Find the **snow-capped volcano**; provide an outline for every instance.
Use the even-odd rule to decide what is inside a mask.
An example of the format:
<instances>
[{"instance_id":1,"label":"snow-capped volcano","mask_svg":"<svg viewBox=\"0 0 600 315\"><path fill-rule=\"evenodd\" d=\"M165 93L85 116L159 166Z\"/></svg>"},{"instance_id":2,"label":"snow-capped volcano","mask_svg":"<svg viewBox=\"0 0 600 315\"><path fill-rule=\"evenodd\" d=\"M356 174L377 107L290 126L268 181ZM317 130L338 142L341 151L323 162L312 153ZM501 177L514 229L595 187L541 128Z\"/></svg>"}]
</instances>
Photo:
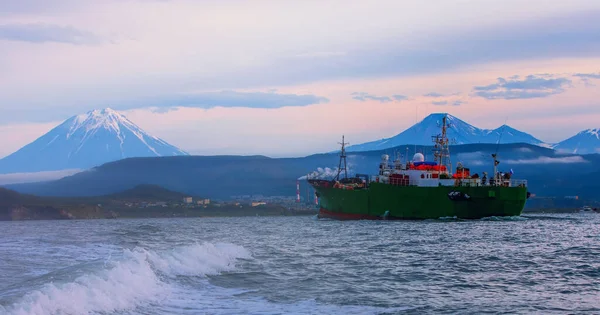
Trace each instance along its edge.
<instances>
[{"instance_id":1,"label":"snow-capped volcano","mask_svg":"<svg viewBox=\"0 0 600 315\"><path fill-rule=\"evenodd\" d=\"M433 113L424 118L422 121L416 124L399 134L393 137L351 146L346 149L349 151L369 151L386 149L402 145L433 145L432 136L439 134L443 116L447 114L447 122L449 125L447 132L448 138L455 144L494 143L525 143L537 145L543 145L543 142L528 134L517 130L507 125L501 126L495 129L482 129L475 127L456 117L448 114L440 113Z\"/></svg>"},{"instance_id":2,"label":"snow-capped volcano","mask_svg":"<svg viewBox=\"0 0 600 315\"><path fill-rule=\"evenodd\" d=\"M99 110L93 110L83 114L71 117L44 135L12 154L0 160L0 173L50 171L68 169L83 169L99 165L108 162L130 157L171 156L189 154L144 131L117 111L107 108Z\"/></svg>"},{"instance_id":3,"label":"snow-capped volcano","mask_svg":"<svg viewBox=\"0 0 600 315\"><path fill-rule=\"evenodd\" d=\"M584 130L580 132L574 136L560 142L554 146L554 150L576 154L583 154L600 153L600 128L597 129L590 129Z\"/></svg>"}]
</instances>

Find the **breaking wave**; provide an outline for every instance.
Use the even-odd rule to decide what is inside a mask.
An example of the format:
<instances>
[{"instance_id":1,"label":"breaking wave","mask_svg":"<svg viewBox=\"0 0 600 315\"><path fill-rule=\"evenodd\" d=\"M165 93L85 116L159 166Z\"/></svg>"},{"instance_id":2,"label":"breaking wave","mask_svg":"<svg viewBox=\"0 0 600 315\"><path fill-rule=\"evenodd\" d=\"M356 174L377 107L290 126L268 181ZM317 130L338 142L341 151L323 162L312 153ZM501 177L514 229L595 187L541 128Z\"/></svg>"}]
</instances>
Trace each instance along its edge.
<instances>
[{"instance_id":1,"label":"breaking wave","mask_svg":"<svg viewBox=\"0 0 600 315\"><path fill-rule=\"evenodd\" d=\"M369 306L322 304L313 299L289 303L275 303L258 296L239 297L250 292L242 289L218 287L210 284L206 277L236 270L236 263L241 259L252 259L251 253L241 246L222 243L218 244L204 243L178 247L167 251L153 251L138 247L132 250L124 250L122 257L115 261L105 262L98 271L85 273L73 280L62 283L52 283L51 276L40 289L29 293L7 308L0 307L0 314L20 315L85 314L172 314L180 313L225 314L351 314L385 314L410 309L406 307L392 308Z\"/></svg>"},{"instance_id":2,"label":"breaking wave","mask_svg":"<svg viewBox=\"0 0 600 315\"><path fill-rule=\"evenodd\" d=\"M84 314L113 312L131 309L150 303L156 303L169 298L175 288L169 280L182 275L203 277L233 270L238 259L251 258L250 252L240 246L229 244L217 244L205 243L179 247L163 252L150 251L143 248L136 248L132 250L124 250L122 258L116 261L107 262L105 266L98 272L87 273L70 282L57 284L53 283L47 283L40 289L26 295L15 304L3 310L0 305L0 313L18 314Z\"/></svg>"}]
</instances>

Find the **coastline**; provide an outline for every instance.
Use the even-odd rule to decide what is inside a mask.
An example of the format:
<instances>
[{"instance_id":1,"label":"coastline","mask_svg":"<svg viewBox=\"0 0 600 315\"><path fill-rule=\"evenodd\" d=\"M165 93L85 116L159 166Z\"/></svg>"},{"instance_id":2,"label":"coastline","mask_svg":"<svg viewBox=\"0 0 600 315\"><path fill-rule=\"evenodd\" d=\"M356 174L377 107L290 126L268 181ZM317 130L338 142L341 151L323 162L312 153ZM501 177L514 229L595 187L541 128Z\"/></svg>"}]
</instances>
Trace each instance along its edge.
<instances>
[{"instance_id":1,"label":"coastline","mask_svg":"<svg viewBox=\"0 0 600 315\"><path fill-rule=\"evenodd\" d=\"M198 218L231 217L278 216L313 216L317 214L317 209L294 209L288 208L278 205L268 205L270 206L248 207L222 207L200 208L180 208L158 209L141 208L127 209L123 208L101 209L98 207L84 207L68 210L49 207L33 208L19 207L13 210L7 215L0 216L0 221L20 221L43 220L86 220L109 219L133 219L156 218ZM565 213L578 213L580 209L574 208L534 208L532 209L525 209L522 214Z\"/></svg>"},{"instance_id":2,"label":"coastline","mask_svg":"<svg viewBox=\"0 0 600 315\"><path fill-rule=\"evenodd\" d=\"M6 209L0 216L0 221L54 220L76 220L99 219L140 218L174 218L223 217L275 216L294 216L313 215L317 214L316 209L294 209L288 208L278 205L270 205L253 207L247 206L230 206L199 208L186 208L182 207L172 208L104 208L96 206L92 206L80 205L82 206L66 208L47 206L19 206Z\"/></svg>"}]
</instances>

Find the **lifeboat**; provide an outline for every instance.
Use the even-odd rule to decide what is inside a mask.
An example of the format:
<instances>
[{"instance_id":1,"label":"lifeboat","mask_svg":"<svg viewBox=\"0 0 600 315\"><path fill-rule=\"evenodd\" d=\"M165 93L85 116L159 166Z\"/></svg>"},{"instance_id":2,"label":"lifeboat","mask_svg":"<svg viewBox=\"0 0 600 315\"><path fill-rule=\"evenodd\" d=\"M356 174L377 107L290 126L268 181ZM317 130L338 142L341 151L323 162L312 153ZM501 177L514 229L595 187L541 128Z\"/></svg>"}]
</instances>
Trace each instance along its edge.
<instances>
[{"instance_id":1,"label":"lifeboat","mask_svg":"<svg viewBox=\"0 0 600 315\"><path fill-rule=\"evenodd\" d=\"M409 165L409 169L413 170L430 171L441 171L445 172L447 170L446 166L443 165L439 165L435 162L419 162Z\"/></svg>"},{"instance_id":2,"label":"lifeboat","mask_svg":"<svg viewBox=\"0 0 600 315\"><path fill-rule=\"evenodd\" d=\"M469 178L471 177L470 172L470 168L458 167L457 166L456 171L453 175L453 178L458 179L464 179Z\"/></svg>"}]
</instances>

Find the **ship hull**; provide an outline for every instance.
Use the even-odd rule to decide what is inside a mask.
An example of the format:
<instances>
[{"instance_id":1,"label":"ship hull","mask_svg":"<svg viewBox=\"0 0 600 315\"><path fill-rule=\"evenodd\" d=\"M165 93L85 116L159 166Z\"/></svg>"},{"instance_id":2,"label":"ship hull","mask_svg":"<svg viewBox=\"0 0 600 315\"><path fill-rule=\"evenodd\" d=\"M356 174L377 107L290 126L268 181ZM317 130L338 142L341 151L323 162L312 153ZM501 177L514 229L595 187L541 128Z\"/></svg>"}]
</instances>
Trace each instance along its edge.
<instances>
[{"instance_id":1,"label":"ship hull","mask_svg":"<svg viewBox=\"0 0 600 315\"><path fill-rule=\"evenodd\" d=\"M430 187L400 186L378 183L371 183L367 189L346 190L316 183L314 186L318 196L320 205L319 217L344 220L369 219L397 219L412 220L435 219L450 217L466 219L477 219L494 216L520 216L527 200L527 187L481 186L466 187L444 186Z\"/></svg>"}]
</instances>

